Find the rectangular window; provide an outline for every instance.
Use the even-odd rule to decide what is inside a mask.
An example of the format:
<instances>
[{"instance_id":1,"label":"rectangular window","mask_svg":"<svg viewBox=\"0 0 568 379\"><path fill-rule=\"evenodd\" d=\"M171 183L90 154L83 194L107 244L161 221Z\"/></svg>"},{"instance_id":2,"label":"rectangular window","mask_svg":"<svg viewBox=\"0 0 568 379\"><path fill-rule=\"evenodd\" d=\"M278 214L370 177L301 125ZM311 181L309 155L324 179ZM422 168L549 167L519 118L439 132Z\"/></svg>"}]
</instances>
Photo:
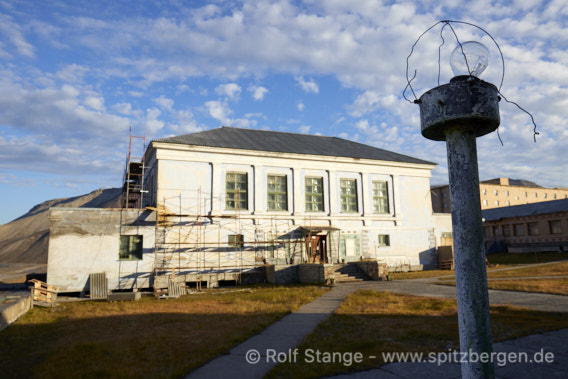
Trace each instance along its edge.
<instances>
[{"instance_id":1,"label":"rectangular window","mask_svg":"<svg viewBox=\"0 0 568 379\"><path fill-rule=\"evenodd\" d=\"M142 245L143 241L143 235L120 235L119 250L119 260L142 260L142 255L143 249Z\"/></svg>"},{"instance_id":2,"label":"rectangular window","mask_svg":"<svg viewBox=\"0 0 568 379\"><path fill-rule=\"evenodd\" d=\"M351 213L358 212L357 190L356 179L340 179L340 193L341 213Z\"/></svg>"},{"instance_id":3,"label":"rectangular window","mask_svg":"<svg viewBox=\"0 0 568 379\"><path fill-rule=\"evenodd\" d=\"M228 241L229 247L236 248L242 248L244 244L244 235L240 234L232 234L228 236Z\"/></svg>"},{"instance_id":4,"label":"rectangular window","mask_svg":"<svg viewBox=\"0 0 568 379\"><path fill-rule=\"evenodd\" d=\"M372 181L373 191L373 205L374 213L386 214L389 213L389 203L388 190L388 186L386 181Z\"/></svg>"},{"instance_id":5,"label":"rectangular window","mask_svg":"<svg viewBox=\"0 0 568 379\"><path fill-rule=\"evenodd\" d=\"M523 236L525 235L525 231L524 224L514 224L514 235L517 236Z\"/></svg>"},{"instance_id":6,"label":"rectangular window","mask_svg":"<svg viewBox=\"0 0 568 379\"><path fill-rule=\"evenodd\" d=\"M528 223L528 229L529 235L534 236L540 235L539 234L539 223L534 222L532 223Z\"/></svg>"},{"instance_id":7,"label":"rectangular window","mask_svg":"<svg viewBox=\"0 0 568 379\"><path fill-rule=\"evenodd\" d=\"M500 227L498 226L494 226L493 229L493 234L496 238L497 237L501 235Z\"/></svg>"},{"instance_id":8,"label":"rectangular window","mask_svg":"<svg viewBox=\"0 0 568 379\"><path fill-rule=\"evenodd\" d=\"M385 235L379 234L378 237L378 246L381 247L386 247L390 246L390 235Z\"/></svg>"},{"instance_id":9,"label":"rectangular window","mask_svg":"<svg viewBox=\"0 0 568 379\"><path fill-rule=\"evenodd\" d=\"M323 186L323 178L319 177L305 177L305 206L307 212L324 212Z\"/></svg>"},{"instance_id":10,"label":"rectangular window","mask_svg":"<svg viewBox=\"0 0 568 379\"><path fill-rule=\"evenodd\" d=\"M227 172L226 177L226 210L248 210L248 177L247 173Z\"/></svg>"},{"instance_id":11,"label":"rectangular window","mask_svg":"<svg viewBox=\"0 0 568 379\"><path fill-rule=\"evenodd\" d=\"M551 220L553 221L549 221L549 224L550 234L561 234L562 232L561 221L559 220Z\"/></svg>"},{"instance_id":12,"label":"rectangular window","mask_svg":"<svg viewBox=\"0 0 568 379\"><path fill-rule=\"evenodd\" d=\"M488 239L491 238L491 229L489 227L485 227L483 228L484 232L484 237Z\"/></svg>"},{"instance_id":13,"label":"rectangular window","mask_svg":"<svg viewBox=\"0 0 568 379\"><path fill-rule=\"evenodd\" d=\"M505 237L509 237L510 235L510 226L508 225L502 225L503 234Z\"/></svg>"},{"instance_id":14,"label":"rectangular window","mask_svg":"<svg viewBox=\"0 0 568 379\"><path fill-rule=\"evenodd\" d=\"M287 177L285 176L268 175L267 182L267 196L268 202L267 206L269 211L285 211L288 209L287 204Z\"/></svg>"}]
</instances>

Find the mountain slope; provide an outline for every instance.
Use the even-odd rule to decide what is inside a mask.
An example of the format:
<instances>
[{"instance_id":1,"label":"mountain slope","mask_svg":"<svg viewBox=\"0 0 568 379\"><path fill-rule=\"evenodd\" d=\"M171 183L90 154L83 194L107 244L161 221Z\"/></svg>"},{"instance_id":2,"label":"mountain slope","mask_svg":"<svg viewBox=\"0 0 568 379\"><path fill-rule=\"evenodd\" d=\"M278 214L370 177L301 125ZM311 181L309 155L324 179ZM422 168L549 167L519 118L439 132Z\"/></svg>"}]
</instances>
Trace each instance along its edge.
<instances>
[{"instance_id":1,"label":"mountain slope","mask_svg":"<svg viewBox=\"0 0 568 379\"><path fill-rule=\"evenodd\" d=\"M49 227L48 210L52 207L76 207L107 208L120 207L121 188L113 188L109 189L99 189L85 195L69 198L49 200L35 206L26 214L6 224L0 226L0 263L38 263L43 264L47 263L47 258L49 235Z\"/></svg>"}]
</instances>

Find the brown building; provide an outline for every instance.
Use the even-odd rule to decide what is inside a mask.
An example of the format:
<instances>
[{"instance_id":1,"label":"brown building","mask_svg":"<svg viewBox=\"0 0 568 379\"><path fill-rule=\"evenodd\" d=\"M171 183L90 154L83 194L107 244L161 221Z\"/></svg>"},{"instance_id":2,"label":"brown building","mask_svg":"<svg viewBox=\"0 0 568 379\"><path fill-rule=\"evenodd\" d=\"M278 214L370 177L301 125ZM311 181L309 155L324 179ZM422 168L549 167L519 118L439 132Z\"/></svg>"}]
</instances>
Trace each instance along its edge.
<instances>
[{"instance_id":1,"label":"brown building","mask_svg":"<svg viewBox=\"0 0 568 379\"><path fill-rule=\"evenodd\" d=\"M483 210L482 212L486 249L488 253L502 251L507 251L511 253L539 252L548 251L568 251L568 199L559 200Z\"/></svg>"},{"instance_id":2,"label":"brown building","mask_svg":"<svg viewBox=\"0 0 568 379\"><path fill-rule=\"evenodd\" d=\"M480 182L480 197L482 210L496 208L511 206L528 204L568 198L568 189L564 188L545 188L526 180L520 180L505 178L504 177ZM449 185L441 185L431 187L433 212L438 213L447 213L451 212L451 205L449 191Z\"/></svg>"}]
</instances>

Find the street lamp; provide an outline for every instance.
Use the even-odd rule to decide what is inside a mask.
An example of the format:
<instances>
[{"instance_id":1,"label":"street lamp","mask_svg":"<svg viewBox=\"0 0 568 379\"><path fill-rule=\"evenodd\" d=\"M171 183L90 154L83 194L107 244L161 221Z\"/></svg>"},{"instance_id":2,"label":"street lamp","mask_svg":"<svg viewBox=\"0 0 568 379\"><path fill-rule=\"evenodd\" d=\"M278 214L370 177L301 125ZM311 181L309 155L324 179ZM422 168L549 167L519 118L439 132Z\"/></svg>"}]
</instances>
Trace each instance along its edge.
<instances>
[{"instance_id":1,"label":"street lamp","mask_svg":"<svg viewBox=\"0 0 568 379\"><path fill-rule=\"evenodd\" d=\"M420 108L422 136L437 141L446 141L447 150L453 236L460 344L461 353L467 353L467 362L461 362L462 378L494 378L493 362L479 358L491 356L492 348L487 280L479 188L479 179L476 144L476 138L495 131L500 124L499 109L499 91L494 85L477 78L489 64L487 48L478 42L471 41L459 44L450 56L450 63L455 75L447 84L441 85L426 92L416 101ZM473 353L478 359L469 359Z\"/></svg>"}]
</instances>

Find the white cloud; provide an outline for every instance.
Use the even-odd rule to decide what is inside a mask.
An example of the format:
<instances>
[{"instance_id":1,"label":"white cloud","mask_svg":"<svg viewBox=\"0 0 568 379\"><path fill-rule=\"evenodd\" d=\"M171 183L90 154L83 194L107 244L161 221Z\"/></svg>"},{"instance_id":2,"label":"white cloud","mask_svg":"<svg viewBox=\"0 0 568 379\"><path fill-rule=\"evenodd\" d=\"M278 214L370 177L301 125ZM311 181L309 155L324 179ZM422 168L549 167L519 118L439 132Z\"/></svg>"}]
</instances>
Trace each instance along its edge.
<instances>
[{"instance_id":1,"label":"white cloud","mask_svg":"<svg viewBox=\"0 0 568 379\"><path fill-rule=\"evenodd\" d=\"M86 106L96 111L102 112L105 111L104 103L104 99L100 96L89 96L85 98L84 103Z\"/></svg>"},{"instance_id":2,"label":"white cloud","mask_svg":"<svg viewBox=\"0 0 568 379\"><path fill-rule=\"evenodd\" d=\"M258 101L259 101L263 100L265 96L268 91L269 90L264 87L260 86L251 86L247 89L252 93L253 98Z\"/></svg>"},{"instance_id":3,"label":"white cloud","mask_svg":"<svg viewBox=\"0 0 568 379\"><path fill-rule=\"evenodd\" d=\"M300 86L304 92L309 93L315 93L315 94L319 93L319 87L316 82L312 79L311 78L307 81L306 82L302 76L294 78Z\"/></svg>"},{"instance_id":4,"label":"white cloud","mask_svg":"<svg viewBox=\"0 0 568 379\"><path fill-rule=\"evenodd\" d=\"M34 57L34 48L31 44L26 41L24 36L22 30L21 26L14 22L11 17L0 13L0 35L4 35L11 44L16 49L17 53L27 57Z\"/></svg>"},{"instance_id":5,"label":"white cloud","mask_svg":"<svg viewBox=\"0 0 568 379\"><path fill-rule=\"evenodd\" d=\"M164 127L165 123L159 119L162 113L159 109L155 108L148 108L146 112L145 118L142 120L141 127L143 131L145 136L151 137L156 136L159 131Z\"/></svg>"},{"instance_id":6,"label":"white cloud","mask_svg":"<svg viewBox=\"0 0 568 379\"><path fill-rule=\"evenodd\" d=\"M166 110L168 111L172 111L172 108L174 104L174 102L172 99L168 98L167 99L164 95L160 95L160 97L156 98L153 99L153 100L156 104L160 105L161 108Z\"/></svg>"},{"instance_id":7,"label":"white cloud","mask_svg":"<svg viewBox=\"0 0 568 379\"><path fill-rule=\"evenodd\" d=\"M215 91L218 95L225 96L232 100L237 100L241 92L241 87L235 83L230 83L226 84L220 85L216 87Z\"/></svg>"},{"instance_id":8,"label":"white cloud","mask_svg":"<svg viewBox=\"0 0 568 379\"><path fill-rule=\"evenodd\" d=\"M297 104L297 107L298 111L302 112L305 108L305 107L304 103L300 100Z\"/></svg>"},{"instance_id":9,"label":"white cloud","mask_svg":"<svg viewBox=\"0 0 568 379\"><path fill-rule=\"evenodd\" d=\"M310 132L311 126L307 125L303 125L299 127L299 132L303 134L308 134Z\"/></svg>"}]
</instances>

